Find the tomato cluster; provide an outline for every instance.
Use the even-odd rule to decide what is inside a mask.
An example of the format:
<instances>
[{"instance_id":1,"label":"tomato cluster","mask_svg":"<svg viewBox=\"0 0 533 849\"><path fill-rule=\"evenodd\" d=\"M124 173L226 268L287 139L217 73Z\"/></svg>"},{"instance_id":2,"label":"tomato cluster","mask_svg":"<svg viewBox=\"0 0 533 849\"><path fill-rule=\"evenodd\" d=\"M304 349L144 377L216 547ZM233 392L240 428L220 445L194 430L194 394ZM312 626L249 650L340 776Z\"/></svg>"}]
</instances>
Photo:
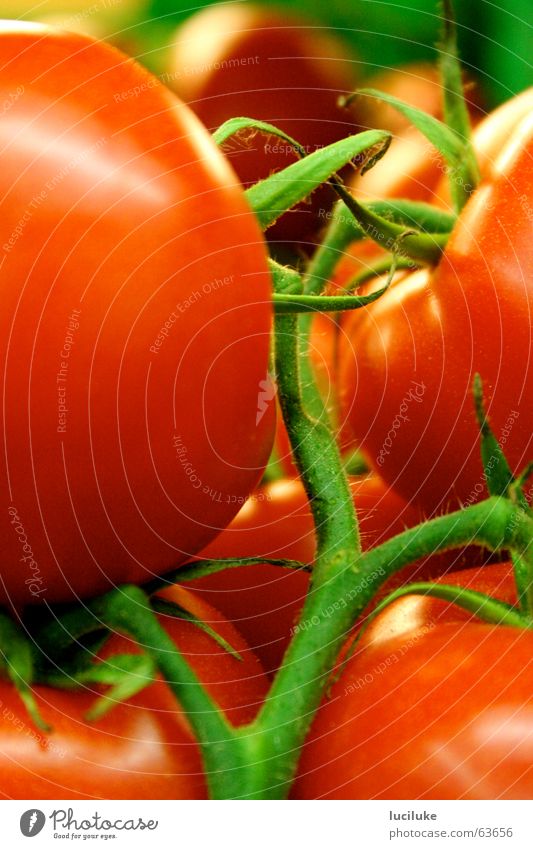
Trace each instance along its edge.
<instances>
[{"instance_id":1,"label":"tomato cluster","mask_svg":"<svg viewBox=\"0 0 533 849\"><path fill-rule=\"evenodd\" d=\"M481 97L472 96L473 147L481 175L462 210L454 209L443 157L395 111L368 98L339 105L355 84L355 60L336 39L305 22L249 4L211 7L190 18L175 34L164 83L106 43L39 25L8 22L2 27L0 170L3 307L0 314L3 414L0 490L3 498L0 602L33 641L31 694L5 679L0 682L0 768L4 798L207 798L212 787L197 722L173 694L180 683L155 673L130 692L135 658L158 656L159 646L133 638L134 608L114 627L106 621L106 598L127 595L122 585L145 585L151 620L166 633L223 719L224 734L259 719L293 638L312 626L298 620L320 569L322 528L335 501L316 489L290 422L286 397L277 403L271 363L273 304L270 256L292 260L295 275L316 260L340 178L300 193L306 200L280 212L265 240L245 190L307 155L369 127L392 133L392 147L373 168L342 173L356 201L407 199L456 216L444 252L433 266L418 261L387 278L388 289L377 301L342 315L317 314L309 327L309 366L325 416L303 415L306 427L325 428L336 459L356 448L368 471L344 478L346 510L357 514L363 557L431 518L479 502L491 492L472 396L473 375L482 375L487 417L515 476L533 459L531 339L533 88L479 121ZM532 787L531 629L488 624L473 612L414 593L373 610L392 591L417 579L473 589L523 611L508 551L485 551L480 533L471 545L423 554L375 582L373 597L341 636L335 664L316 673L325 693L301 753L291 798L530 798ZM370 84L442 119L442 80L434 66L415 65L378 75ZM326 294L347 292L358 274L391 255L379 240L360 239L360 230L323 280ZM269 122L302 146L254 130L235 136L219 150L209 133L237 115ZM48 623L81 620L89 608L103 617L46 656L38 645ZM273 447L282 478L262 479ZM95 722L86 713L107 693L109 709ZM378 274L356 294L376 293L386 279ZM11 649L0 626L0 653L7 658ZM528 512L514 487L511 498ZM297 368L293 383L304 396Z\"/></svg>"}]
</instances>

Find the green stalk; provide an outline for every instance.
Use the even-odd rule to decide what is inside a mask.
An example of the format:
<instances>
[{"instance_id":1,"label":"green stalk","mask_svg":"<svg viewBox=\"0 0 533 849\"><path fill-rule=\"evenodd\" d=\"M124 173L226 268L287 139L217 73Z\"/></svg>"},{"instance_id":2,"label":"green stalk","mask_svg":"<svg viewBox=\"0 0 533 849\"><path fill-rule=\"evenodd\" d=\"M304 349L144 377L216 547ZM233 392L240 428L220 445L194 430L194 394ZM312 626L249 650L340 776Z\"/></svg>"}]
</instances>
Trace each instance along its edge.
<instances>
[{"instance_id":1,"label":"green stalk","mask_svg":"<svg viewBox=\"0 0 533 849\"><path fill-rule=\"evenodd\" d=\"M449 237L449 233L427 233L406 231L406 227L389 221L374 212L370 206L359 203L341 183L332 181L336 190L366 235L381 247L392 252L401 241L401 254L425 265L433 266L438 264Z\"/></svg>"},{"instance_id":2,"label":"green stalk","mask_svg":"<svg viewBox=\"0 0 533 849\"><path fill-rule=\"evenodd\" d=\"M335 441L326 422L308 413L303 404L296 318L292 316L277 316L275 323L277 378L283 411L295 458L309 498L317 535L317 554L310 588L302 613L301 626L297 628L269 695L255 723L246 730L250 758L254 760L254 767L240 776L243 783L238 789L239 798L282 798L287 794L296 767L297 755L325 690L329 676L351 623L349 612L336 603L347 594L353 581L353 570L361 551L356 515L350 491Z\"/></svg>"},{"instance_id":3,"label":"green stalk","mask_svg":"<svg viewBox=\"0 0 533 849\"><path fill-rule=\"evenodd\" d=\"M159 622L144 591L132 584L118 588L90 602L82 609L76 607L42 629L38 635L40 648L48 656L55 656L82 636L103 628L124 634L135 639L156 665L185 712L202 751L207 780L214 796L218 795L231 783L231 776L241 770L246 753L236 729L230 724L221 710L204 688L174 642ZM228 782L227 771L231 774Z\"/></svg>"}]
</instances>

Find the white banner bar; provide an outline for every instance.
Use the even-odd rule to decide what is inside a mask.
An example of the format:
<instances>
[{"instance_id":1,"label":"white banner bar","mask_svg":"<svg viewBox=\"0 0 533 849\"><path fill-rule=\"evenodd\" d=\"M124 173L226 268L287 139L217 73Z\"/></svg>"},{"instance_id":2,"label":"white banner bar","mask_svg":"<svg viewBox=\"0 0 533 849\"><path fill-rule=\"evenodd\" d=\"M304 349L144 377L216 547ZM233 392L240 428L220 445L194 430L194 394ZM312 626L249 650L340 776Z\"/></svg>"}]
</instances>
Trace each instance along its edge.
<instances>
[{"instance_id":1,"label":"white banner bar","mask_svg":"<svg viewBox=\"0 0 533 849\"><path fill-rule=\"evenodd\" d=\"M452 849L469 848L531 849L533 845L532 828L532 803L528 801L446 802L380 802L358 801L334 802L253 802L115 801L5 801L0 803L1 845L7 849L23 846L43 847L68 845L132 847L220 849L285 849L301 847L305 849L363 849L448 847ZM35 836L35 843L28 843Z\"/></svg>"}]
</instances>

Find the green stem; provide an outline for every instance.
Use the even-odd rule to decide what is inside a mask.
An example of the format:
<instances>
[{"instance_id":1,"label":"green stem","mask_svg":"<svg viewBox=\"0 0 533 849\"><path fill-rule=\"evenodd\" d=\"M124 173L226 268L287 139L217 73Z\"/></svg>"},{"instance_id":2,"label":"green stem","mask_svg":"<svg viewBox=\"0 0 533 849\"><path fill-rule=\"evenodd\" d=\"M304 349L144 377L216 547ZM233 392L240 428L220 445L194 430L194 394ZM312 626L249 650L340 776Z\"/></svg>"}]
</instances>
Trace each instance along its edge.
<instances>
[{"instance_id":1,"label":"green stem","mask_svg":"<svg viewBox=\"0 0 533 849\"><path fill-rule=\"evenodd\" d=\"M361 561L360 579L358 583L358 601L353 613L358 616L372 599L384 580L405 566L433 553L459 548L474 544L495 551L512 549L520 553L529 570L529 584L533 573L533 520L507 498L491 497L479 504L442 516L409 529L379 546L366 552Z\"/></svg>"},{"instance_id":2,"label":"green stem","mask_svg":"<svg viewBox=\"0 0 533 849\"><path fill-rule=\"evenodd\" d=\"M348 633L381 586L389 577L404 566L430 554L475 543L494 550L513 549L520 551L529 564L529 575L533 574L533 519L527 516L508 499L493 497L477 505L434 519L409 530L358 557L348 509L336 511L331 504L323 510L314 509L317 528L322 534L312 585L299 623L268 697L256 721L246 729L250 746L248 757L255 767L240 774L239 797L254 798L281 798L287 793L295 771L298 752L305 738L318 703L325 691L333 664ZM513 618L510 613L506 622L524 627L523 617Z\"/></svg>"},{"instance_id":3,"label":"green stem","mask_svg":"<svg viewBox=\"0 0 533 849\"><path fill-rule=\"evenodd\" d=\"M185 583L218 573L227 569L261 565L267 564L294 571L310 571L310 566L294 560L263 557L247 557L249 558L211 559L198 561L184 566L155 579L143 588L149 595L175 583Z\"/></svg>"},{"instance_id":4,"label":"green stem","mask_svg":"<svg viewBox=\"0 0 533 849\"><path fill-rule=\"evenodd\" d=\"M183 708L197 740L201 746L208 783L214 796L220 795L219 782L225 789L242 765L243 751L239 735L207 692L173 641L159 622L145 593L139 587L127 585L116 589L105 595L92 601L82 609L76 608L63 616L61 622L55 620L39 632L39 645L46 654L55 655L81 636L103 628L122 633L136 640L154 662Z\"/></svg>"},{"instance_id":5,"label":"green stem","mask_svg":"<svg viewBox=\"0 0 533 849\"><path fill-rule=\"evenodd\" d=\"M392 252L401 240L401 251L403 255L426 265L437 265L449 237L449 233L429 233L418 232L414 234L406 234L406 227L389 221L378 214L368 205L364 205L358 202L339 181L335 186L336 190L366 235L384 249Z\"/></svg>"},{"instance_id":6,"label":"green stem","mask_svg":"<svg viewBox=\"0 0 533 849\"><path fill-rule=\"evenodd\" d=\"M296 319L292 316L278 316L275 321L277 376L283 411L295 458L309 498L317 535L317 554L312 576L312 584L303 607L302 622L312 623L308 629L297 628L269 695L256 722L252 725L255 765L240 793L248 798L279 798L286 795L296 767L297 755L325 689L329 675L351 622L345 610L337 609L337 600L345 596L352 581L352 570L360 554L360 540L352 497L335 442L326 423L308 414L304 408L301 387Z\"/></svg>"},{"instance_id":7,"label":"green stem","mask_svg":"<svg viewBox=\"0 0 533 849\"><path fill-rule=\"evenodd\" d=\"M337 600L345 595L351 582L351 571L361 551L357 520L351 494L336 443L324 418L316 418L308 407L321 407L321 400L310 401L310 394L317 391L313 384L307 385L305 400L302 391L301 364L296 318L290 315L275 317L276 367L281 403L295 459L309 498L317 534L317 554L312 576L312 584L304 605L302 621L312 623L309 629L297 628L281 667L273 683L271 691L256 722L246 730L246 745L252 767L240 774L239 798L281 798L287 794L296 766L298 752L326 687L328 677L351 622L345 611L337 611ZM277 281L279 286L294 287L296 281L289 277Z\"/></svg>"},{"instance_id":8,"label":"green stem","mask_svg":"<svg viewBox=\"0 0 533 849\"><path fill-rule=\"evenodd\" d=\"M393 265L392 257L388 256L367 266L365 269L357 274L344 288L344 293L349 293L356 290L365 283L369 281L385 274L389 274ZM419 267L411 260L406 258L396 257L395 270L408 269L415 270Z\"/></svg>"},{"instance_id":9,"label":"green stem","mask_svg":"<svg viewBox=\"0 0 533 849\"><path fill-rule=\"evenodd\" d=\"M297 295L281 293L273 295L274 309L277 315L281 315L298 313L307 314L312 318L313 314L321 312L333 312L348 311L364 307L379 299L389 287L385 286L377 291L365 296L347 295L322 296L306 295ZM306 357L307 351L305 347L301 355ZM302 330L308 332L305 326Z\"/></svg>"},{"instance_id":10,"label":"green stem","mask_svg":"<svg viewBox=\"0 0 533 849\"><path fill-rule=\"evenodd\" d=\"M443 0L443 37L439 55L439 63L442 82L444 120L448 127L453 129L464 145L464 154L461 164L456 168L451 168L449 173L450 191L455 209L460 211L480 181L479 166L470 139L470 119L464 93L460 63L457 46L457 30L452 0Z\"/></svg>"}]
</instances>

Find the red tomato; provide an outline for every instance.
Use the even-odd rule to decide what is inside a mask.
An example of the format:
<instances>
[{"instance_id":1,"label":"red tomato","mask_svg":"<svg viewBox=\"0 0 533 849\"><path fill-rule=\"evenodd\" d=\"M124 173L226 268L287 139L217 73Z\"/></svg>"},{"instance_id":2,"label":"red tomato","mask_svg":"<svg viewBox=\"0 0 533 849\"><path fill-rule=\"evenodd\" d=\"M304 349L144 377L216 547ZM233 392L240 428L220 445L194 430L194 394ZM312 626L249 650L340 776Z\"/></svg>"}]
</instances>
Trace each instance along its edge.
<instances>
[{"instance_id":1,"label":"red tomato","mask_svg":"<svg viewBox=\"0 0 533 849\"><path fill-rule=\"evenodd\" d=\"M450 605L412 596L398 601L376 619L318 713L304 749L293 794L297 798L368 799L530 799L533 788L533 705L531 655L533 648L532 632L483 624ZM508 564L447 576L446 583L464 584L514 602Z\"/></svg>"},{"instance_id":2,"label":"red tomato","mask_svg":"<svg viewBox=\"0 0 533 849\"><path fill-rule=\"evenodd\" d=\"M42 716L53 726L53 734L44 734L33 727L13 687L5 683L0 685L0 764L3 798L70 799L206 799L206 787L198 748L187 722L166 684L159 680L126 703L117 704L100 721L89 723L83 717L96 698L98 692L90 690L65 692L42 686L34 688ZM237 660L193 624L167 616L159 617L212 696L236 725L251 721L266 693L267 681L258 662L236 630L215 610L186 590L173 587L162 594L211 624L242 656L242 661ZM113 637L106 647L104 655L139 651L138 647L122 637Z\"/></svg>"},{"instance_id":3,"label":"red tomato","mask_svg":"<svg viewBox=\"0 0 533 849\"><path fill-rule=\"evenodd\" d=\"M273 434L273 406L256 422L267 365L271 313L269 279L262 236L229 167L193 114L144 69L107 45L37 25L12 22L2 25L0 100L5 106L0 132L0 172L3 303L0 317L3 411L0 487L4 504L0 532L4 563L0 600L22 604L41 599L55 601L98 593L116 583L144 580L190 557L227 525L257 481L268 456Z\"/></svg>"},{"instance_id":4,"label":"red tomato","mask_svg":"<svg viewBox=\"0 0 533 849\"><path fill-rule=\"evenodd\" d=\"M268 674L278 668L304 600L308 585L308 574L265 564L232 568L194 582L194 588L236 624L260 659ZM245 505L232 523L201 555L206 558L236 558L253 556L299 560L304 563L313 563L316 550L313 521L308 501L302 483L294 478L272 483L257 491ZM372 548L421 520L420 514L412 509L375 474L351 479L350 483L359 517L363 548ZM468 554L453 552L422 561L406 568L390 579L381 592L415 579L427 579L462 566Z\"/></svg>"},{"instance_id":5,"label":"red tomato","mask_svg":"<svg viewBox=\"0 0 533 849\"><path fill-rule=\"evenodd\" d=\"M514 471L520 470L533 456L533 373L529 364L531 348L531 281L533 277L533 254L531 248L531 206L533 195L533 122L530 115L517 125L512 119L508 128L508 142L490 168L485 168L484 179L463 210L438 268L434 272L422 271L407 277L367 309L363 322L357 316L354 334L345 326L348 341L340 356L341 409L370 462L407 500L419 502L427 514L452 504L476 502L486 491L479 451L479 436L472 400L472 381L476 371L482 376L489 417Z\"/></svg>"},{"instance_id":6,"label":"red tomato","mask_svg":"<svg viewBox=\"0 0 533 849\"><path fill-rule=\"evenodd\" d=\"M348 113L337 105L338 97L354 89L353 62L348 59L342 47L327 31L307 22L267 8L248 4L210 6L192 17L176 33L173 59L168 81L212 131L230 118L244 116L258 119L274 124L294 138L310 153L357 131ZM291 147L281 140L253 133L248 139L233 139L224 148L240 179L246 185L252 184L297 160ZM328 186L314 193L313 201L282 217L281 221L268 231L269 238L279 240L305 240L325 223L324 212L336 197Z\"/></svg>"}]
</instances>

